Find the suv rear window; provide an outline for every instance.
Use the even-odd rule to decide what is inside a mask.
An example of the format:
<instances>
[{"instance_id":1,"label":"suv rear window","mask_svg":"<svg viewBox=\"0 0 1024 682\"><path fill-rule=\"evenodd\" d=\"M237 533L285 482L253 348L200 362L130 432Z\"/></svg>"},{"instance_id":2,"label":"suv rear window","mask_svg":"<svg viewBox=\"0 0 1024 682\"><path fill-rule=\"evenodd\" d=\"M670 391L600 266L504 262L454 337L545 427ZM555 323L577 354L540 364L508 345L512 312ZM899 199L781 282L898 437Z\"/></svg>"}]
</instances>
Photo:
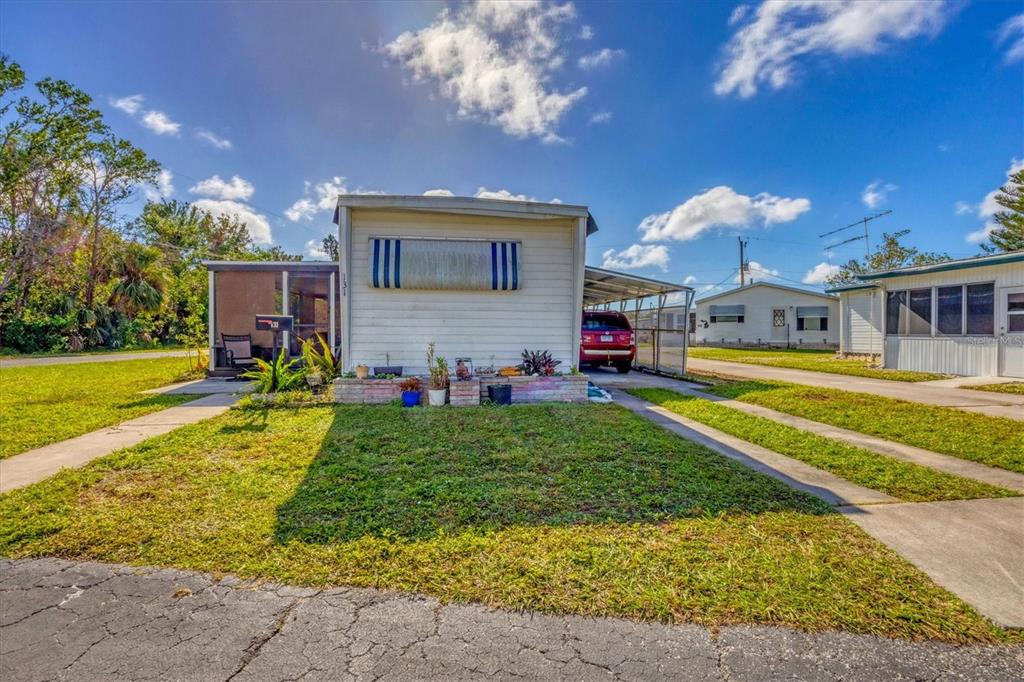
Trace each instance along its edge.
<instances>
[{"instance_id":1,"label":"suv rear window","mask_svg":"<svg viewBox=\"0 0 1024 682\"><path fill-rule=\"evenodd\" d=\"M582 328L585 331L630 331L631 327L627 318L623 314L607 313L584 313Z\"/></svg>"}]
</instances>

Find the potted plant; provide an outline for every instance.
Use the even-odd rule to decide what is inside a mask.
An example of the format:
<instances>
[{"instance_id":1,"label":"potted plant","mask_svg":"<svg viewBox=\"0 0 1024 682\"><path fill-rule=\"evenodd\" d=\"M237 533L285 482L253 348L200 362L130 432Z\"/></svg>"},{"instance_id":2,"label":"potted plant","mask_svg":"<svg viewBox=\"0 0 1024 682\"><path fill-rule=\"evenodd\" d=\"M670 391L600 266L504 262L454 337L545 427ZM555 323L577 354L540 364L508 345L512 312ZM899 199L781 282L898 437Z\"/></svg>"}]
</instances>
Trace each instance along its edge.
<instances>
[{"instance_id":1,"label":"potted plant","mask_svg":"<svg viewBox=\"0 0 1024 682\"><path fill-rule=\"evenodd\" d=\"M356 378L362 380L368 378L370 369L368 365L360 364L355 366Z\"/></svg>"},{"instance_id":2,"label":"potted plant","mask_svg":"<svg viewBox=\"0 0 1024 682\"><path fill-rule=\"evenodd\" d=\"M417 377L410 377L405 379L399 384L402 392L402 403L404 407L415 407L420 403L422 387L421 380Z\"/></svg>"},{"instance_id":3,"label":"potted plant","mask_svg":"<svg viewBox=\"0 0 1024 682\"><path fill-rule=\"evenodd\" d=\"M436 357L434 349L434 343L430 342L427 348L426 357L429 376L428 385L428 401L431 406L443 406L446 400L449 383L449 374L447 362L443 357Z\"/></svg>"}]
</instances>

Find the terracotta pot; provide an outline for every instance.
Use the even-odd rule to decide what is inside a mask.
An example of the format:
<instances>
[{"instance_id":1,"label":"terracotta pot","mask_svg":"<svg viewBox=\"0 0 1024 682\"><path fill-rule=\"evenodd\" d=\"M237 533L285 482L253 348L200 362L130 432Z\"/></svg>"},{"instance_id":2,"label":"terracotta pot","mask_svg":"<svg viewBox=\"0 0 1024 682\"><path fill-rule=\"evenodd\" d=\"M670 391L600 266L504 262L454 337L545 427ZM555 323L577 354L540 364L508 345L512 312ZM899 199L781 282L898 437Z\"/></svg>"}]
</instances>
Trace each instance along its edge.
<instances>
[{"instance_id":1,"label":"terracotta pot","mask_svg":"<svg viewBox=\"0 0 1024 682\"><path fill-rule=\"evenodd\" d=\"M355 368L356 378L361 379L367 379L369 375L369 367L365 365L357 365Z\"/></svg>"}]
</instances>

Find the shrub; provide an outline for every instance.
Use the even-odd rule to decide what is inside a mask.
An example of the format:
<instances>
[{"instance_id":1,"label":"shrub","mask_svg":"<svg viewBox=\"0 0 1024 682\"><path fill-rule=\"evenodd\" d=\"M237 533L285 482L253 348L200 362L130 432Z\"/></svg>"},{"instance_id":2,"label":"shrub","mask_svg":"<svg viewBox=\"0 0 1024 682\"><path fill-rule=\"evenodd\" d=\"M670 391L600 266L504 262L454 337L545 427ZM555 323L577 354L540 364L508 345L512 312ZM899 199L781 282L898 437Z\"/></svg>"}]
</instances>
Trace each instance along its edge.
<instances>
[{"instance_id":1,"label":"shrub","mask_svg":"<svg viewBox=\"0 0 1024 682\"><path fill-rule=\"evenodd\" d=\"M284 352L278 354L277 359L269 363L261 359L255 359L257 368L241 373L242 377L252 379L254 383L254 390L259 393L272 393L299 389L303 384L306 370L294 368L299 362L298 358L286 361Z\"/></svg>"}]
</instances>

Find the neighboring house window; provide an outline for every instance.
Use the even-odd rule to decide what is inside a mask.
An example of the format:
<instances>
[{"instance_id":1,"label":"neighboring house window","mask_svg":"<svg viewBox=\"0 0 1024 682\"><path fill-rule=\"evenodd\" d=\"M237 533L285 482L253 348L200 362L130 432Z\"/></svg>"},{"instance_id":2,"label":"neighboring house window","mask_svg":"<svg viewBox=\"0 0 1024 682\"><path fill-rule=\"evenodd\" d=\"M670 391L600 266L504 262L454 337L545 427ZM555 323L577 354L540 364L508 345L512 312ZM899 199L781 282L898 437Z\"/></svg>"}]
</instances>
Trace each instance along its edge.
<instances>
[{"instance_id":1,"label":"neighboring house window","mask_svg":"<svg viewBox=\"0 0 1024 682\"><path fill-rule=\"evenodd\" d=\"M994 335L994 284L966 285L966 335Z\"/></svg>"},{"instance_id":2,"label":"neighboring house window","mask_svg":"<svg viewBox=\"0 0 1024 682\"><path fill-rule=\"evenodd\" d=\"M828 306L799 306L796 308L797 326L797 331L828 331Z\"/></svg>"},{"instance_id":3,"label":"neighboring house window","mask_svg":"<svg viewBox=\"0 0 1024 682\"><path fill-rule=\"evenodd\" d=\"M774 309L773 312L773 327L785 327L785 309Z\"/></svg>"},{"instance_id":4,"label":"neighboring house window","mask_svg":"<svg viewBox=\"0 0 1024 682\"><path fill-rule=\"evenodd\" d=\"M1024 332L1024 294L1018 293L1007 294L1007 332Z\"/></svg>"},{"instance_id":5,"label":"neighboring house window","mask_svg":"<svg viewBox=\"0 0 1024 682\"><path fill-rule=\"evenodd\" d=\"M711 316L709 321L713 324L718 323L725 323L729 322L740 323L744 323L744 315L719 315L715 316Z\"/></svg>"},{"instance_id":6,"label":"neighboring house window","mask_svg":"<svg viewBox=\"0 0 1024 682\"><path fill-rule=\"evenodd\" d=\"M932 315L932 288L909 290L908 305L909 313L907 334L912 335L931 335Z\"/></svg>"},{"instance_id":7,"label":"neighboring house window","mask_svg":"<svg viewBox=\"0 0 1024 682\"><path fill-rule=\"evenodd\" d=\"M689 330L693 330L696 329L696 312L691 312L689 315Z\"/></svg>"},{"instance_id":8,"label":"neighboring house window","mask_svg":"<svg viewBox=\"0 0 1024 682\"><path fill-rule=\"evenodd\" d=\"M797 317L797 331L828 331L828 317Z\"/></svg>"},{"instance_id":9,"label":"neighboring house window","mask_svg":"<svg viewBox=\"0 0 1024 682\"><path fill-rule=\"evenodd\" d=\"M944 335L963 335L963 285L943 287L937 287L937 319L936 328L938 333Z\"/></svg>"},{"instance_id":10,"label":"neighboring house window","mask_svg":"<svg viewBox=\"0 0 1024 682\"><path fill-rule=\"evenodd\" d=\"M886 334L891 336L970 335L992 335L994 330L994 283L944 286L886 292Z\"/></svg>"}]
</instances>

